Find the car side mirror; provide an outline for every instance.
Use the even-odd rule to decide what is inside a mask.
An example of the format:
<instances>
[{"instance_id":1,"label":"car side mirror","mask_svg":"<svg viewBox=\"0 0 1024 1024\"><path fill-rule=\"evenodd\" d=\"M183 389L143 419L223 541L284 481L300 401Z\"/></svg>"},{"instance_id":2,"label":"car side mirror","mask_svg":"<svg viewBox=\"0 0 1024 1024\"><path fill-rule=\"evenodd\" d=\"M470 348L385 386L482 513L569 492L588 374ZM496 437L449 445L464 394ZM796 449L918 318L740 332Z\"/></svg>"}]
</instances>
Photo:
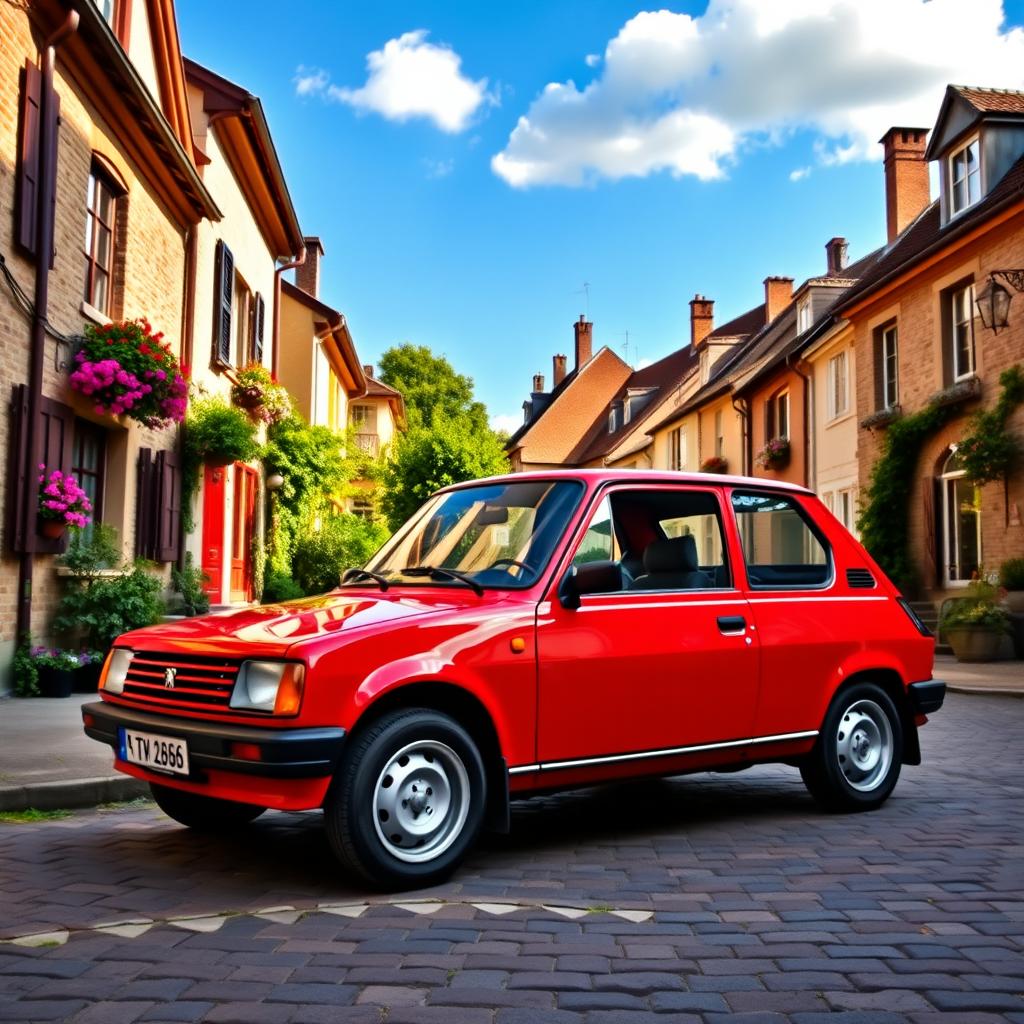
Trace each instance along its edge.
<instances>
[{"instance_id":1,"label":"car side mirror","mask_svg":"<svg viewBox=\"0 0 1024 1024\"><path fill-rule=\"evenodd\" d=\"M558 598L563 607L569 610L574 610L580 607L582 595L593 593L614 593L622 590L622 575L620 566L615 562L602 560L570 566L561 579L558 590Z\"/></svg>"}]
</instances>

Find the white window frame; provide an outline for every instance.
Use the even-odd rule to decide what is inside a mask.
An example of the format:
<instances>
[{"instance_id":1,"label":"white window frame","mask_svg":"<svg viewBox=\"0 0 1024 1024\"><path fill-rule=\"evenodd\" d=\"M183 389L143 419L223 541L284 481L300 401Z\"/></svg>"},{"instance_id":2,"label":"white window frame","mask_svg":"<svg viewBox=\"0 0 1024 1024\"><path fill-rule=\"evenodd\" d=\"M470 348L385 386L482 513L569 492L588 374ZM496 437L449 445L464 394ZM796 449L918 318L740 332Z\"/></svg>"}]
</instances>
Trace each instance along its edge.
<instances>
[{"instance_id":1,"label":"white window frame","mask_svg":"<svg viewBox=\"0 0 1024 1024\"><path fill-rule=\"evenodd\" d=\"M715 441L715 455L721 457L725 457L724 418L724 414L722 408L716 411L714 419Z\"/></svg>"},{"instance_id":2,"label":"white window frame","mask_svg":"<svg viewBox=\"0 0 1024 1024\"><path fill-rule=\"evenodd\" d=\"M982 198L981 177L981 158L980 137L976 135L949 154L947 165L948 173L947 179L949 190L949 208L951 217L956 216L972 206ZM966 201L961 205L957 205L956 186L961 181L965 183ZM965 156L973 148L976 156L976 165L970 169ZM958 167L964 168L963 174L958 175Z\"/></svg>"},{"instance_id":3,"label":"white window frame","mask_svg":"<svg viewBox=\"0 0 1024 1024\"><path fill-rule=\"evenodd\" d=\"M953 381L960 381L973 376L976 370L976 357L974 327L974 287L973 282L952 292L950 296L951 307L950 312L951 334L950 342L952 347L951 362ZM966 330L968 341L968 364L966 368L960 365L960 349L958 331L961 327ZM959 311L957 307L962 303ZM962 317L958 320L958 315Z\"/></svg>"},{"instance_id":4,"label":"white window frame","mask_svg":"<svg viewBox=\"0 0 1024 1024\"><path fill-rule=\"evenodd\" d=\"M846 349L836 352L828 361L827 372L828 399L827 404L829 421L835 420L849 413L849 361Z\"/></svg>"},{"instance_id":5,"label":"white window frame","mask_svg":"<svg viewBox=\"0 0 1024 1024\"><path fill-rule=\"evenodd\" d=\"M898 332L897 324L893 323L881 330L880 349L882 397L882 408L891 409L899 404L899 365Z\"/></svg>"},{"instance_id":6,"label":"white window frame","mask_svg":"<svg viewBox=\"0 0 1024 1024\"><path fill-rule=\"evenodd\" d=\"M802 334L811 327L813 322L812 315L811 300L809 296L806 296L798 302L797 309L797 335Z\"/></svg>"},{"instance_id":7,"label":"white window frame","mask_svg":"<svg viewBox=\"0 0 1024 1024\"><path fill-rule=\"evenodd\" d=\"M681 471L685 469L686 463L686 437L683 427L672 429L669 435L669 464L668 468L672 471Z\"/></svg>"}]
</instances>

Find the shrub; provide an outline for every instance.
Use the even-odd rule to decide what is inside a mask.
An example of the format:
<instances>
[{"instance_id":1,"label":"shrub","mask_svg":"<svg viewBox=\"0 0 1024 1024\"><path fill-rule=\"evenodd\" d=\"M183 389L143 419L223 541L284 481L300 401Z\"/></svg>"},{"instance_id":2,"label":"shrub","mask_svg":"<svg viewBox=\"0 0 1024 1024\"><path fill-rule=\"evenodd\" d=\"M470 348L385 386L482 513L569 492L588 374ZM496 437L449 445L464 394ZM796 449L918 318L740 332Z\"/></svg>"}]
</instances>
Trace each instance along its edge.
<instances>
[{"instance_id":1,"label":"shrub","mask_svg":"<svg viewBox=\"0 0 1024 1024\"><path fill-rule=\"evenodd\" d=\"M305 596L301 587L288 575L279 571L271 570L266 573L262 597L262 603L267 604L273 604L297 599Z\"/></svg>"},{"instance_id":2,"label":"shrub","mask_svg":"<svg viewBox=\"0 0 1024 1024\"><path fill-rule=\"evenodd\" d=\"M957 628L983 627L992 629L1005 630L1009 622L1008 612L997 603L998 594L995 586L980 578L970 583L966 596L952 602L943 616L942 621L943 632Z\"/></svg>"},{"instance_id":3,"label":"shrub","mask_svg":"<svg viewBox=\"0 0 1024 1024\"><path fill-rule=\"evenodd\" d=\"M38 667L32 655L32 645L30 635L25 635L17 646L12 663L13 686L15 694L20 697L32 697L39 695L38 680Z\"/></svg>"},{"instance_id":4,"label":"shrub","mask_svg":"<svg viewBox=\"0 0 1024 1024\"><path fill-rule=\"evenodd\" d=\"M94 575L103 570L116 568L121 563L121 552L116 529L108 524L95 523L90 530L73 534L66 552L59 559L59 563L77 575Z\"/></svg>"},{"instance_id":5,"label":"shrub","mask_svg":"<svg viewBox=\"0 0 1024 1024\"><path fill-rule=\"evenodd\" d=\"M1003 562L1000 567L1000 583L1007 591L1024 591L1024 558L1013 558Z\"/></svg>"},{"instance_id":6,"label":"shrub","mask_svg":"<svg viewBox=\"0 0 1024 1024\"><path fill-rule=\"evenodd\" d=\"M364 565L387 538L389 532L382 526L354 515L345 513L326 519L319 530L311 531L300 536L295 546L294 563L295 580L304 594L322 593L338 586L340 576L347 568Z\"/></svg>"},{"instance_id":7,"label":"shrub","mask_svg":"<svg viewBox=\"0 0 1024 1024\"><path fill-rule=\"evenodd\" d=\"M185 456L196 463L204 461L214 461L227 464L237 461L246 462L255 459L261 450L256 437L256 428L247 415L241 410L218 397L208 397L195 400L192 404L186 421Z\"/></svg>"},{"instance_id":8,"label":"shrub","mask_svg":"<svg viewBox=\"0 0 1024 1024\"><path fill-rule=\"evenodd\" d=\"M202 615L209 611L210 599L204 588L209 581L209 577L202 569L195 566L191 552L187 552L183 569L173 567L171 571L171 583L175 590L181 595L183 603L183 613L187 615Z\"/></svg>"}]
</instances>

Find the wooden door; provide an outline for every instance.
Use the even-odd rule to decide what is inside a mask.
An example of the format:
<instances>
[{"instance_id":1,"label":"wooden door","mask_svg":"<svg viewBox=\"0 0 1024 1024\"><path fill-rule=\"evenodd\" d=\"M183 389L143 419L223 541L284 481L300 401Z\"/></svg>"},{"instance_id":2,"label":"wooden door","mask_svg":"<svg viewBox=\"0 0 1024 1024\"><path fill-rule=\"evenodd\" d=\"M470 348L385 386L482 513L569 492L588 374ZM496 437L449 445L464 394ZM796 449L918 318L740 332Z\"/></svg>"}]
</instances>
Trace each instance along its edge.
<instances>
[{"instance_id":1,"label":"wooden door","mask_svg":"<svg viewBox=\"0 0 1024 1024\"><path fill-rule=\"evenodd\" d=\"M202 568L208 579L203 588L215 604L223 601L222 591L224 536L224 514L226 491L226 468L206 465L204 469L203 489Z\"/></svg>"},{"instance_id":2,"label":"wooden door","mask_svg":"<svg viewBox=\"0 0 1024 1024\"><path fill-rule=\"evenodd\" d=\"M232 529L230 598L232 602L243 602L252 600L252 545L255 528L255 507L257 488L257 473L255 469L237 462L234 467L234 495Z\"/></svg>"}]
</instances>

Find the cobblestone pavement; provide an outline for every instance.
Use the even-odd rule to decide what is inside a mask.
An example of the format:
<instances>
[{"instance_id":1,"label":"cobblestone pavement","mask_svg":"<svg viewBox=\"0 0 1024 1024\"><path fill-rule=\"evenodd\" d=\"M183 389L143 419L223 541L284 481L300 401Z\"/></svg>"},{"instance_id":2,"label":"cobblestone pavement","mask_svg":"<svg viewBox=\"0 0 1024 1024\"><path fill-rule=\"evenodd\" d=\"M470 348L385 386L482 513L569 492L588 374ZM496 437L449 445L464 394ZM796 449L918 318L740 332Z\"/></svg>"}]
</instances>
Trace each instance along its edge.
<instances>
[{"instance_id":1,"label":"cobblestone pavement","mask_svg":"<svg viewBox=\"0 0 1024 1024\"><path fill-rule=\"evenodd\" d=\"M964 1024L1000 1020L1024 1024L1024 764L1024 700L952 695L922 734L925 765L906 769L893 798L876 814L830 817L815 810L793 769L777 767L606 787L516 804L511 837L489 837L451 882L431 890L388 898L366 892L340 873L330 859L318 815L269 814L235 839L201 838L175 826L149 805L129 810L81 812L61 821L0 826L0 938L0 977L0 1021L165 1022L460 1024L637 1024L650 1021L828 1024Z\"/></svg>"}]
</instances>

